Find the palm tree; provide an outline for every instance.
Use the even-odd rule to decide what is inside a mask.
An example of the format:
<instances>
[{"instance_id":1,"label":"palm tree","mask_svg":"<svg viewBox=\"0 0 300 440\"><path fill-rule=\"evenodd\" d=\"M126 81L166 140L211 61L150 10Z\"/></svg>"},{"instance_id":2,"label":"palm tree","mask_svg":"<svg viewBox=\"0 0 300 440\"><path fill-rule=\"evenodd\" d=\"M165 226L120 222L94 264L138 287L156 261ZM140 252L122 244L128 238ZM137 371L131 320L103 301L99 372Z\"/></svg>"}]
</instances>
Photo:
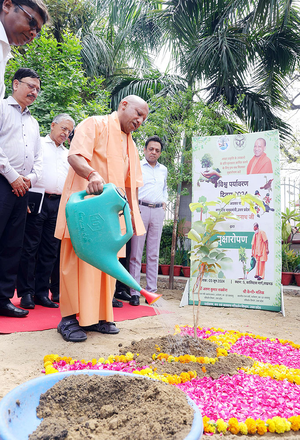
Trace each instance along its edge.
<instances>
[{"instance_id":1,"label":"palm tree","mask_svg":"<svg viewBox=\"0 0 300 440\"><path fill-rule=\"evenodd\" d=\"M180 74L185 78L190 87L195 88L199 82L205 83L206 98L208 102L224 101L235 108L239 117L246 122L252 130L257 131L279 128L284 135L288 134L289 129L276 114L276 110L286 108L287 103L284 97L287 75L292 72L298 61L300 52L299 15L291 0L165 0L165 7L159 14L159 20L165 32L165 38L169 40L172 54L177 63Z\"/></svg>"}]
</instances>

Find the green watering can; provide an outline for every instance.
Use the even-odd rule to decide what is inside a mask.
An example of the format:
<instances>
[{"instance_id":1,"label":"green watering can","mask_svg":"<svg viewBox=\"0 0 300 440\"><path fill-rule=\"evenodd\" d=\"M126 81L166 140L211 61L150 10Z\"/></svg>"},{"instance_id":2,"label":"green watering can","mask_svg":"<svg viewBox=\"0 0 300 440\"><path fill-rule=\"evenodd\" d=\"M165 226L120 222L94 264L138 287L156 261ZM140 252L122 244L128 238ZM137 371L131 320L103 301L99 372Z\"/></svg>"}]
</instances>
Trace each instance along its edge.
<instances>
[{"instance_id":1,"label":"green watering can","mask_svg":"<svg viewBox=\"0 0 300 440\"><path fill-rule=\"evenodd\" d=\"M82 260L104 272L139 292L144 296L149 304L152 304L162 296L151 292L148 292L140 286L118 260L117 255L119 251L127 242L132 237L133 233L130 210L126 196L112 183L108 183L103 186L103 192L99 195L86 198L88 195L86 191L83 191L72 194L66 205L66 218L72 244L76 255ZM126 232L122 236L119 218L120 212L122 212L125 220Z\"/></svg>"}]
</instances>

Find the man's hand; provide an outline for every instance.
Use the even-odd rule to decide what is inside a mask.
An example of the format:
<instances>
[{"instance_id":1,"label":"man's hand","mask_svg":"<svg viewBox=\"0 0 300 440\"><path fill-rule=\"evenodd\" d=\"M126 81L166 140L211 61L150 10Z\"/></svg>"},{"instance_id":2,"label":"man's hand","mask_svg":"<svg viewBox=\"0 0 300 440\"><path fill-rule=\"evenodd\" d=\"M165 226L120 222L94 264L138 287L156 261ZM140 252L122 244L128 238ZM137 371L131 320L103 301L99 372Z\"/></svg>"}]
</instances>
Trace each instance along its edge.
<instances>
[{"instance_id":1,"label":"man's hand","mask_svg":"<svg viewBox=\"0 0 300 440\"><path fill-rule=\"evenodd\" d=\"M19 176L15 181L11 183L12 191L17 197L23 197L29 189L29 188L31 184L30 179L27 178L23 176Z\"/></svg>"},{"instance_id":2,"label":"man's hand","mask_svg":"<svg viewBox=\"0 0 300 440\"><path fill-rule=\"evenodd\" d=\"M94 171L90 176L89 178L89 182L87 187L86 190L89 195L95 194L96 195L100 194L103 190L103 186L105 183L104 179L102 178L98 172Z\"/></svg>"}]
</instances>

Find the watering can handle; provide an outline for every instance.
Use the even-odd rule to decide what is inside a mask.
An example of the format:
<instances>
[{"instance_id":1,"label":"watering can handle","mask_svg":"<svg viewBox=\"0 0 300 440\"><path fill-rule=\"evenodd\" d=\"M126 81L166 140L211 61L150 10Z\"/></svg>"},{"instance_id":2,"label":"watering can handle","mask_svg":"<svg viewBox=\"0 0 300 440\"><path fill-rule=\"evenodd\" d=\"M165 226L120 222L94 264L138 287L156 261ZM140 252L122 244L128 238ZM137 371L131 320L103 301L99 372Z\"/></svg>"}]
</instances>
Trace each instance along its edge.
<instances>
[{"instance_id":1,"label":"watering can handle","mask_svg":"<svg viewBox=\"0 0 300 440\"><path fill-rule=\"evenodd\" d=\"M133 230L131 218L130 210L128 202L124 199L124 205L122 209L124 216L125 221L126 231L124 235L122 235L120 240L122 244L122 246L126 244L132 236L133 234ZM72 195L73 199L74 202L83 201L85 197L89 195L84 189L83 191L77 192ZM103 190L104 192L105 190L105 185Z\"/></svg>"}]
</instances>

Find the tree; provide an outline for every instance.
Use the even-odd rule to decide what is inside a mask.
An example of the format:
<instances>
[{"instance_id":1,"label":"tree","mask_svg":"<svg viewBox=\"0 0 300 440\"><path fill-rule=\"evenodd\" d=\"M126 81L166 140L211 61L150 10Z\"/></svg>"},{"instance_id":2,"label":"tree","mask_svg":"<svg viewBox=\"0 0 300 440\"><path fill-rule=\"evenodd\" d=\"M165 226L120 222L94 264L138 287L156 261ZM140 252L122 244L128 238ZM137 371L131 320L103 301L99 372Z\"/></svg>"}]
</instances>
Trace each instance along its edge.
<instances>
[{"instance_id":1,"label":"tree","mask_svg":"<svg viewBox=\"0 0 300 440\"><path fill-rule=\"evenodd\" d=\"M63 41L59 43L53 36L43 30L39 39L35 39L31 44L26 46L20 51L14 48L13 53L14 57L9 62L7 67L5 76L7 91L9 90L12 78L16 70L21 67L30 67L38 73L41 79L42 86L41 88L42 92L31 109L32 114L36 117L40 125L41 136L47 134L53 117L60 113L66 112L70 114L77 123L88 116L96 114L104 114L109 112L108 101L109 103L109 97L102 87L103 79L99 78L89 78L85 76L80 55L81 47L79 40L74 35L67 33L64 34Z\"/></svg>"},{"instance_id":2,"label":"tree","mask_svg":"<svg viewBox=\"0 0 300 440\"><path fill-rule=\"evenodd\" d=\"M191 147L191 142L192 136L204 136L221 135L226 133L241 132L245 132L244 128L236 123L232 110L226 107L228 118L220 114L218 104L211 105L207 105L201 100L193 101L193 94L191 89L173 96L161 97L154 96L151 101L150 106L151 111L145 123L134 133L134 137L141 151L147 138L155 134L159 136L164 141L165 147L161 156L161 162L168 168L168 184L169 200L175 200L175 209L173 229L173 237L171 249L171 263L169 281L169 287L172 288L173 284L173 271L176 246L176 234L182 181L191 182L192 178L191 156L192 152Z\"/></svg>"},{"instance_id":3,"label":"tree","mask_svg":"<svg viewBox=\"0 0 300 440\"><path fill-rule=\"evenodd\" d=\"M235 108L235 112L254 131L259 131L279 128L283 135L290 135L290 128L276 115L276 110L286 108L287 103L284 97L284 92L288 76L298 62L300 51L299 18L298 10L287 0L237 0L208 1L198 0L165 0L165 6L159 15L161 25L165 31L165 39L169 40L173 58L177 61L180 74L184 76L189 86L194 89L196 82L204 81L207 103L223 101Z\"/></svg>"}]
</instances>

